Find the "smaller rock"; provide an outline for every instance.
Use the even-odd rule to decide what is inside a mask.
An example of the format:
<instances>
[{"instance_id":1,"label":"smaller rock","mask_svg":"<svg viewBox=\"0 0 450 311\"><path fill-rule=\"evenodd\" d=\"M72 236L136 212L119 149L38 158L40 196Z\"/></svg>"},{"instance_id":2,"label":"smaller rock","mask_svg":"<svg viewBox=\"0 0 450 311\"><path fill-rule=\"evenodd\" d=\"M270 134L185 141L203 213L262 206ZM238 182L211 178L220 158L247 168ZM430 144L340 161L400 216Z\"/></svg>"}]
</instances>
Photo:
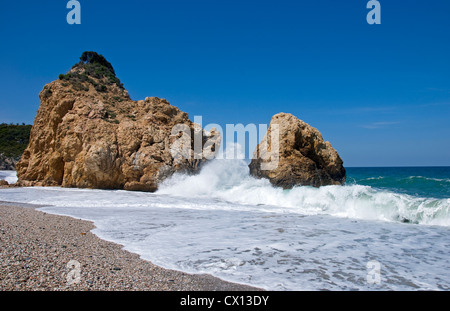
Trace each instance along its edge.
<instances>
[{"instance_id":1,"label":"smaller rock","mask_svg":"<svg viewBox=\"0 0 450 311\"><path fill-rule=\"evenodd\" d=\"M0 180L0 186L7 186L10 184L5 180Z\"/></svg>"},{"instance_id":2,"label":"smaller rock","mask_svg":"<svg viewBox=\"0 0 450 311\"><path fill-rule=\"evenodd\" d=\"M342 160L337 152L331 145L331 144L323 139L321 133L315 128L300 120L291 114L285 113L280 113L273 116L268 131L262 141L257 147L254 153L254 156L249 166L251 175L260 178L268 178L273 185L289 189L295 186L311 186L318 187L328 185L343 185L346 180L346 173Z\"/></svg>"}]
</instances>

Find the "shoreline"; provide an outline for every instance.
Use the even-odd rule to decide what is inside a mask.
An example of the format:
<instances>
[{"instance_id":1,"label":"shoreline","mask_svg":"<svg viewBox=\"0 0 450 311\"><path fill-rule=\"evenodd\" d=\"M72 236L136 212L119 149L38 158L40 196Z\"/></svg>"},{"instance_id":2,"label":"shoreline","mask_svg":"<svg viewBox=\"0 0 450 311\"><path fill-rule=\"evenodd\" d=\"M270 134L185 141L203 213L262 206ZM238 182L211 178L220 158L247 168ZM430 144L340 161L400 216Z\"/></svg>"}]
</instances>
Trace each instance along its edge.
<instances>
[{"instance_id":1,"label":"shoreline","mask_svg":"<svg viewBox=\"0 0 450 311\"><path fill-rule=\"evenodd\" d=\"M207 274L192 274L163 268L143 259L137 254L124 250L122 245L101 239L90 231L95 228L93 222L70 217L50 214L35 209L40 206L0 201L0 291L262 291L262 289L242 284L229 282ZM71 260L75 265L67 266Z\"/></svg>"}]
</instances>

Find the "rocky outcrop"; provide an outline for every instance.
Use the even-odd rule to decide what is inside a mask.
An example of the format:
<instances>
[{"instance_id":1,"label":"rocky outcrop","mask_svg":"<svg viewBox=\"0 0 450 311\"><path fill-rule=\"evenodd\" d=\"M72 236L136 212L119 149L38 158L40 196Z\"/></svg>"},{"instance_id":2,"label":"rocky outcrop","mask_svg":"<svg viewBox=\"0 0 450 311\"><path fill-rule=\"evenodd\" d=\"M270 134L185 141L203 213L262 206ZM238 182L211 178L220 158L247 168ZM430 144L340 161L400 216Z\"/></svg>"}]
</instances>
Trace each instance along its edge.
<instances>
[{"instance_id":1,"label":"rocky outcrop","mask_svg":"<svg viewBox=\"0 0 450 311\"><path fill-rule=\"evenodd\" d=\"M46 85L39 95L41 103L31 131L30 142L17 166L18 185L27 186L51 186L148 191L156 191L160 182L177 171L192 173L198 171L202 163L206 161L206 152L214 153L215 145L209 147L203 155L202 151L194 153L195 137L202 148L213 135L216 142L221 142L217 137L218 133L208 133L190 121L187 114L163 99L155 97L149 97L144 100L132 101L115 74L113 67L103 57L94 52L84 52L79 62L66 75L60 75L59 79Z\"/></svg>"},{"instance_id":2,"label":"rocky outcrop","mask_svg":"<svg viewBox=\"0 0 450 311\"><path fill-rule=\"evenodd\" d=\"M300 120L291 114L283 113L279 113L272 117L268 130L265 136L254 152L253 159L249 166L251 175L261 178L268 178L273 185L282 187L286 189L301 185L305 185L317 187L327 185L341 185L345 183L346 177L346 173L342 160L336 151L329 142L324 141L320 132L306 123Z\"/></svg>"},{"instance_id":3,"label":"rocky outcrop","mask_svg":"<svg viewBox=\"0 0 450 311\"><path fill-rule=\"evenodd\" d=\"M0 155L0 170L14 170L16 169L16 165L19 160L18 158L11 157L7 157L1 154Z\"/></svg>"}]
</instances>

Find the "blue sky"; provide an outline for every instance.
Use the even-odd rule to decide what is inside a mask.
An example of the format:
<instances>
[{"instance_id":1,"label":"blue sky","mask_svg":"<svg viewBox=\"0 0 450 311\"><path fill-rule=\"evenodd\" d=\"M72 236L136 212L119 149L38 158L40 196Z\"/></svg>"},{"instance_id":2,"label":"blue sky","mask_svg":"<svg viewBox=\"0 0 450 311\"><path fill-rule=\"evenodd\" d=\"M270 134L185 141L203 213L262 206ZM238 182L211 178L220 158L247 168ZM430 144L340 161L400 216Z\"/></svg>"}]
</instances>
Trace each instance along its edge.
<instances>
[{"instance_id":1,"label":"blue sky","mask_svg":"<svg viewBox=\"0 0 450 311\"><path fill-rule=\"evenodd\" d=\"M381 0L381 25L367 25L367 0L315 1L182 0L146 1L81 0L81 25L67 25L67 0L36 1L2 1L0 8L0 32L2 45L0 51L0 122L32 123L39 105L38 95L45 84L57 79L58 74L67 72L85 49L102 53L113 65L118 76L134 100L152 96L165 98L191 116L203 116L203 124L218 123L224 127L226 123L267 124L276 112L289 112L320 130L339 152L346 166L407 166L450 165L450 0L417 1Z\"/></svg>"}]
</instances>

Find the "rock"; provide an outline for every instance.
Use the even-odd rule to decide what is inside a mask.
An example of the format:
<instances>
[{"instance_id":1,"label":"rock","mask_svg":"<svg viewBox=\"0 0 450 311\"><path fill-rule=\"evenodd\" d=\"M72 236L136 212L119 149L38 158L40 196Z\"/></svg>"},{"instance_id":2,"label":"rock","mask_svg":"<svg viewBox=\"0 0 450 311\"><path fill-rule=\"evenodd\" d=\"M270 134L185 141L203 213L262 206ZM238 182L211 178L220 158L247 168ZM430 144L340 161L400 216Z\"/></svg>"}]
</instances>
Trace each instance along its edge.
<instances>
[{"instance_id":1,"label":"rock","mask_svg":"<svg viewBox=\"0 0 450 311\"><path fill-rule=\"evenodd\" d=\"M9 157L7 157L2 154L0 154L0 170L14 170L16 169L16 165L19 160L19 158Z\"/></svg>"},{"instance_id":2,"label":"rock","mask_svg":"<svg viewBox=\"0 0 450 311\"><path fill-rule=\"evenodd\" d=\"M0 186L7 186L10 184L5 180L0 180Z\"/></svg>"},{"instance_id":3,"label":"rock","mask_svg":"<svg viewBox=\"0 0 450 311\"><path fill-rule=\"evenodd\" d=\"M288 189L296 186L305 185L317 187L327 185L344 185L346 178L346 173L342 160L336 151L329 142L324 141L320 132L306 123L300 120L291 114L284 113L280 113L273 116L267 132L265 136L254 152L253 158L249 166L251 175L260 178L268 178L273 185L282 187ZM272 139L270 132L275 136L278 130L279 140ZM279 149L279 153L275 152Z\"/></svg>"},{"instance_id":4,"label":"rock","mask_svg":"<svg viewBox=\"0 0 450 311\"><path fill-rule=\"evenodd\" d=\"M194 140L196 136L202 148L213 135L201 129L198 131L185 113L165 100L157 97L148 97L144 100L134 101L130 99L128 93L115 75L111 65L102 56L92 52L85 52L78 63L65 75L60 75L59 79L46 85L39 95L41 103L31 131L30 142L17 166L18 186L55 186L106 189L119 189L143 191L155 191L161 181L178 171L196 173L206 158L200 150L194 158ZM184 147L184 153L176 149L178 145Z\"/></svg>"}]
</instances>

